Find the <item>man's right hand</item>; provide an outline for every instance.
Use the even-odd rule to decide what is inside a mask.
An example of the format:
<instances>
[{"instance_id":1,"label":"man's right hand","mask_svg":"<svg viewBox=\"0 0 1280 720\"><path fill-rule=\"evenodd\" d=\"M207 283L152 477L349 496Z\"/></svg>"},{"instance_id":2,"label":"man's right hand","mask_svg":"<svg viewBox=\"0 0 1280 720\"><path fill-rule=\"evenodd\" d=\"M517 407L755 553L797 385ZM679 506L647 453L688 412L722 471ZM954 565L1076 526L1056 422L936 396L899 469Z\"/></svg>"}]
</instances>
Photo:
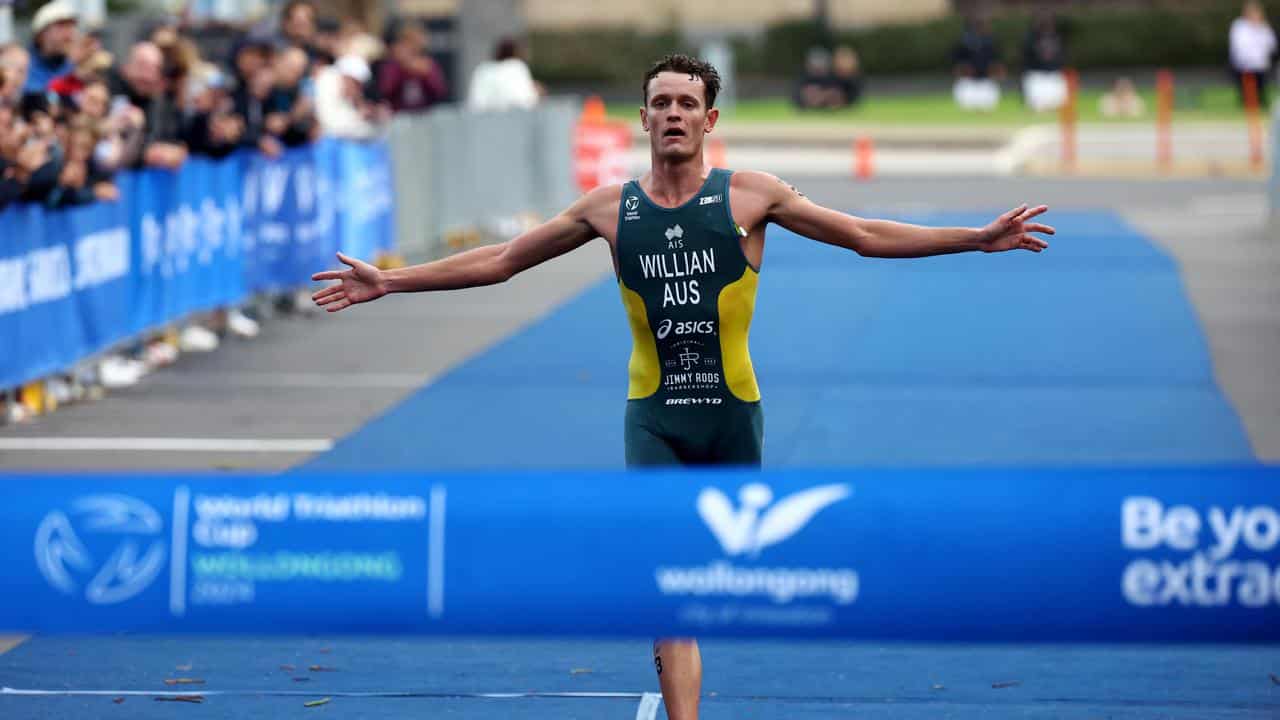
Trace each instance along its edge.
<instances>
[{"instance_id":1,"label":"man's right hand","mask_svg":"<svg viewBox=\"0 0 1280 720\"><path fill-rule=\"evenodd\" d=\"M386 284L379 269L372 265L345 255L339 252L336 257L350 269L325 271L313 274L312 281L338 280L339 282L313 294L313 302L331 312L336 312L352 305L375 300L387 294Z\"/></svg>"}]
</instances>

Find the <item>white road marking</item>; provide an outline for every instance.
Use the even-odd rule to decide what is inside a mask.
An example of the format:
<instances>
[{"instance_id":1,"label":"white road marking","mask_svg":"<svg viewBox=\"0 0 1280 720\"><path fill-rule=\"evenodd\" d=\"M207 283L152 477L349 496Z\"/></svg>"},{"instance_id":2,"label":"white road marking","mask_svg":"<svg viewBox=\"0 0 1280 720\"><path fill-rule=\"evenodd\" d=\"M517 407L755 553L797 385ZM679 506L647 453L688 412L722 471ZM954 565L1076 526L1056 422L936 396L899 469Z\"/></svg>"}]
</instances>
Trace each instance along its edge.
<instances>
[{"instance_id":1,"label":"white road marking","mask_svg":"<svg viewBox=\"0 0 1280 720\"><path fill-rule=\"evenodd\" d=\"M662 699L660 694L646 692L642 696L636 713L635 720L655 720Z\"/></svg>"},{"instance_id":2,"label":"white road marking","mask_svg":"<svg viewBox=\"0 0 1280 720\"><path fill-rule=\"evenodd\" d=\"M0 695L21 696L119 696L166 697L177 695L194 696L298 696L309 697L321 695L336 697L411 697L444 698L514 699L537 698L612 699L634 700L643 698L648 693L620 692L450 692L388 691L342 691L338 692L263 690L197 690L180 687L168 691L146 690L63 690L23 689L4 687L0 689Z\"/></svg>"},{"instance_id":3,"label":"white road marking","mask_svg":"<svg viewBox=\"0 0 1280 720\"><path fill-rule=\"evenodd\" d=\"M239 373L206 373L187 375L179 373L161 373L145 378L146 386L187 388L202 387L285 388L320 389L345 388L380 389L411 389L425 384L430 378L427 374L405 373L264 373L243 372Z\"/></svg>"},{"instance_id":4,"label":"white road marking","mask_svg":"<svg viewBox=\"0 0 1280 720\"><path fill-rule=\"evenodd\" d=\"M332 448L333 440L323 438L289 439L233 438L128 437L2 437L0 441L0 451L117 451L200 452L289 453L304 453L325 452Z\"/></svg>"}]
</instances>

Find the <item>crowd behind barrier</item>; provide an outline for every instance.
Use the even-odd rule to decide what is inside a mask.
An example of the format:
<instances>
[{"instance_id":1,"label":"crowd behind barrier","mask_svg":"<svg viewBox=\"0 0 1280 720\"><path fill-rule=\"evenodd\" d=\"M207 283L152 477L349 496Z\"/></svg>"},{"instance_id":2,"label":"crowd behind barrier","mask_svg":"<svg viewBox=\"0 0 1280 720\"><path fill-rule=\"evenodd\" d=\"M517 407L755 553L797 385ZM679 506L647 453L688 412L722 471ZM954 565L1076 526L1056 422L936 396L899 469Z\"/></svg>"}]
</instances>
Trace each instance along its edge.
<instances>
[{"instance_id":1,"label":"crowd behind barrier","mask_svg":"<svg viewBox=\"0 0 1280 720\"><path fill-rule=\"evenodd\" d=\"M193 157L177 170L146 169L118 174L121 200L52 211L33 204L13 206L0 213L5 242L0 245L0 376L0 388L12 388L68 368L87 357L189 315L243 302L256 293L293 289L305 284L315 269L332 264L335 250L370 259L395 247L395 196L386 141L364 143L327 139L312 145L288 149L274 159L246 151L221 160Z\"/></svg>"}]
</instances>

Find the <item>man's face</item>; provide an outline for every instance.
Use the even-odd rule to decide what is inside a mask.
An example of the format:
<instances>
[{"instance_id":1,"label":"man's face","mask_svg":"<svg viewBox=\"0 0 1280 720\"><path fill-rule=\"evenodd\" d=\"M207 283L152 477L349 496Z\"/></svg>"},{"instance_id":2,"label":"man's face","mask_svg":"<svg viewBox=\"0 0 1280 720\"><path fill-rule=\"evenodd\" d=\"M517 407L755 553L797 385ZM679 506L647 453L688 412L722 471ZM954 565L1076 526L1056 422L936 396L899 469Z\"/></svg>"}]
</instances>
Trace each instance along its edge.
<instances>
[{"instance_id":1,"label":"man's face","mask_svg":"<svg viewBox=\"0 0 1280 720\"><path fill-rule=\"evenodd\" d=\"M355 78L343 74L342 79L342 96L353 104L358 104L363 97L364 92L362 84Z\"/></svg>"},{"instance_id":2,"label":"man's face","mask_svg":"<svg viewBox=\"0 0 1280 720\"><path fill-rule=\"evenodd\" d=\"M0 129L7 128L7 132L0 131L0 154L10 161L14 161L21 147L26 143L30 136L29 126L22 120L12 116L10 122L0 127Z\"/></svg>"},{"instance_id":3,"label":"man's face","mask_svg":"<svg viewBox=\"0 0 1280 720\"><path fill-rule=\"evenodd\" d=\"M241 79L251 78L268 63L267 54L263 48L252 46L247 46L240 49L235 56L235 63L237 71Z\"/></svg>"},{"instance_id":4,"label":"man's face","mask_svg":"<svg viewBox=\"0 0 1280 720\"><path fill-rule=\"evenodd\" d=\"M699 77L677 72L661 72L649 81L647 102L641 113L642 125L649 134L651 147L657 156L676 159L695 156L700 152L705 134L713 128L718 118L718 109L707 109L705 101L705 85Z\"/></svg>"},{"instance_id":5,"label":"man's face","mask_svg":"<svg viewBox=\"0 0 1280 720\"><path fill-rule=\"evenodd\" d=\"M79 105L82 112L95 119L101 119L106 117L109 105L109 93L107 87L100 83L94 83L84 88L79 98Z\"/></svg>"},{"instance_id":6,"label":"man's face","mask_svg":"<svg viewBox=\"0 0 1280 720\"><path fill-rule=\"evenodd\" d=\"M77 162L86 162L91 159L94 150L95 144L93 133L86 130L78 129L70 133L68 149L68 159Z\"/></svg>"},{"instance_id":7,"label":"man's face","mask_svg":"<svg viewBox=\"0 0 1280 720\"><path fill-rule=\"evenodd\" d=\"M154 46L142 46L135 49L125 70L127 78L136 91L147 96L155 96L163 92L165 80L163 72L163 54Z\"/></svg>"},{"instance_id":8,"label":"man's face","mask_svg":"<svg viewBox=\"0 0 1280 720\"><path fill-rule=\"evenodd\" d=\"M9 151L12 150L12 141L11 137L14 131L14 115L12 110L5 106L0 106L0 159L4 159L10 157Z\"/></svg>"},{"instance_id":9,"label":"man's face","mask_svg":"<svg viewBox=\"0 0 1280 720\"><path fill-rule=\"evenodd\" d=\"M423 53L427 48L428 44L426 34L416 28L405 31L396 44L399 51L408 55L414 55Z\"/></svg>"},{"instance_id":10,"label":"man's face","mask_svg":"<svg viewBox=\"0 0 1280 720\"><path fill-rule=\"evenodd\" d=\"M308 63L308 57L304 51L298 48L290 48L278 57L276 68L276 81L280 87L291 88L296 87L301 81L306 72Z\"/></svg>"},{"instance_id":11,"label":"man's face","mask_svg":"<svg viewBox=\"0 0 1280 720\"><path fill-rule=\"evenodd\" d=\"M301 5L292 9L284 24L284 31L287 36L295 40L304 42L312 40L316 32L314 11L310 6Z\"/></svg>"},{"instance_id":12,"label":"man's face","mask_svg":"<svg viewBox=\"0 0 1280 720\"><path fill-rule=\"evenodd\" d=\"M41 52L47 55L67 55L77 39L77 26L75 20L66 20L52 24L45 28L40 34L37 40L37 44L40 48Z\"/></svg>"},{"instance_id":13,"label":"man's face","mask_svg":"<svg viewBox=\"0 0 1280 720\"><path fill-rule=\"evenodd\" d=\"M269 96L274 86L276 79L274 71L269 67L264 66L255 73L250 80L249 87L251 94L258 99L264 99Z\"/></svg>"},{"instance_id":14,"label":"man's face","mask_svg":"<svg viewBox=\"0 0 1280 720\"><path fill-rule=\"evenodd\" d=\"M20 94L22 87L26 81L29 69L29 56L24 48L12 47L5 51L0 57L0 69L5 73L7 82L6 89L13 91L14 95Z\"/></svg>"}]
</instances>

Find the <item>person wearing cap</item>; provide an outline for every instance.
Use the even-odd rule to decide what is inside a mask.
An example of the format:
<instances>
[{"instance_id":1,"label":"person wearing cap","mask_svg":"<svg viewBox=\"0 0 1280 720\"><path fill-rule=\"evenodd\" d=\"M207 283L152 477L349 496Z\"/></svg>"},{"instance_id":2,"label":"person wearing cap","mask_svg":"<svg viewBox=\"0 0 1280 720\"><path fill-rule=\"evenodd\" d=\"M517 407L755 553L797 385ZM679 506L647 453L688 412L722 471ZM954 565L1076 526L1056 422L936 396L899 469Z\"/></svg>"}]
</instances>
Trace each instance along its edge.
<instances>
[{"instance_id":1,"label":"person wearing cap","mask_svg":"<svg viewBox=\"0 0 1280 720\"><path fill-rule=\"evenodd\" d=\"M31 26L33 38L30 54L30 65L24 91L29 93L42 92L47 89L51 80L74 71L74 63L70 56L77 39L77 13L75 7L66 0L54 0L42 6L36 13Z\"/></svg>"},{"instance_id":2,"label":"person wearing cap","mask_svg":"<svg viewBox=\"0 0 1280 720\"><path fill-rule=\"evenodd\" d=\"M384 115L369 104L364 98L364 86L371 81L372 73L367 61L359 55L348 54L339 57L334 64L319 71L316 82L316 116L323 134L331 136L355 139L370 139L379 131L375 121Z\"/></svg>"}]
</instances>

